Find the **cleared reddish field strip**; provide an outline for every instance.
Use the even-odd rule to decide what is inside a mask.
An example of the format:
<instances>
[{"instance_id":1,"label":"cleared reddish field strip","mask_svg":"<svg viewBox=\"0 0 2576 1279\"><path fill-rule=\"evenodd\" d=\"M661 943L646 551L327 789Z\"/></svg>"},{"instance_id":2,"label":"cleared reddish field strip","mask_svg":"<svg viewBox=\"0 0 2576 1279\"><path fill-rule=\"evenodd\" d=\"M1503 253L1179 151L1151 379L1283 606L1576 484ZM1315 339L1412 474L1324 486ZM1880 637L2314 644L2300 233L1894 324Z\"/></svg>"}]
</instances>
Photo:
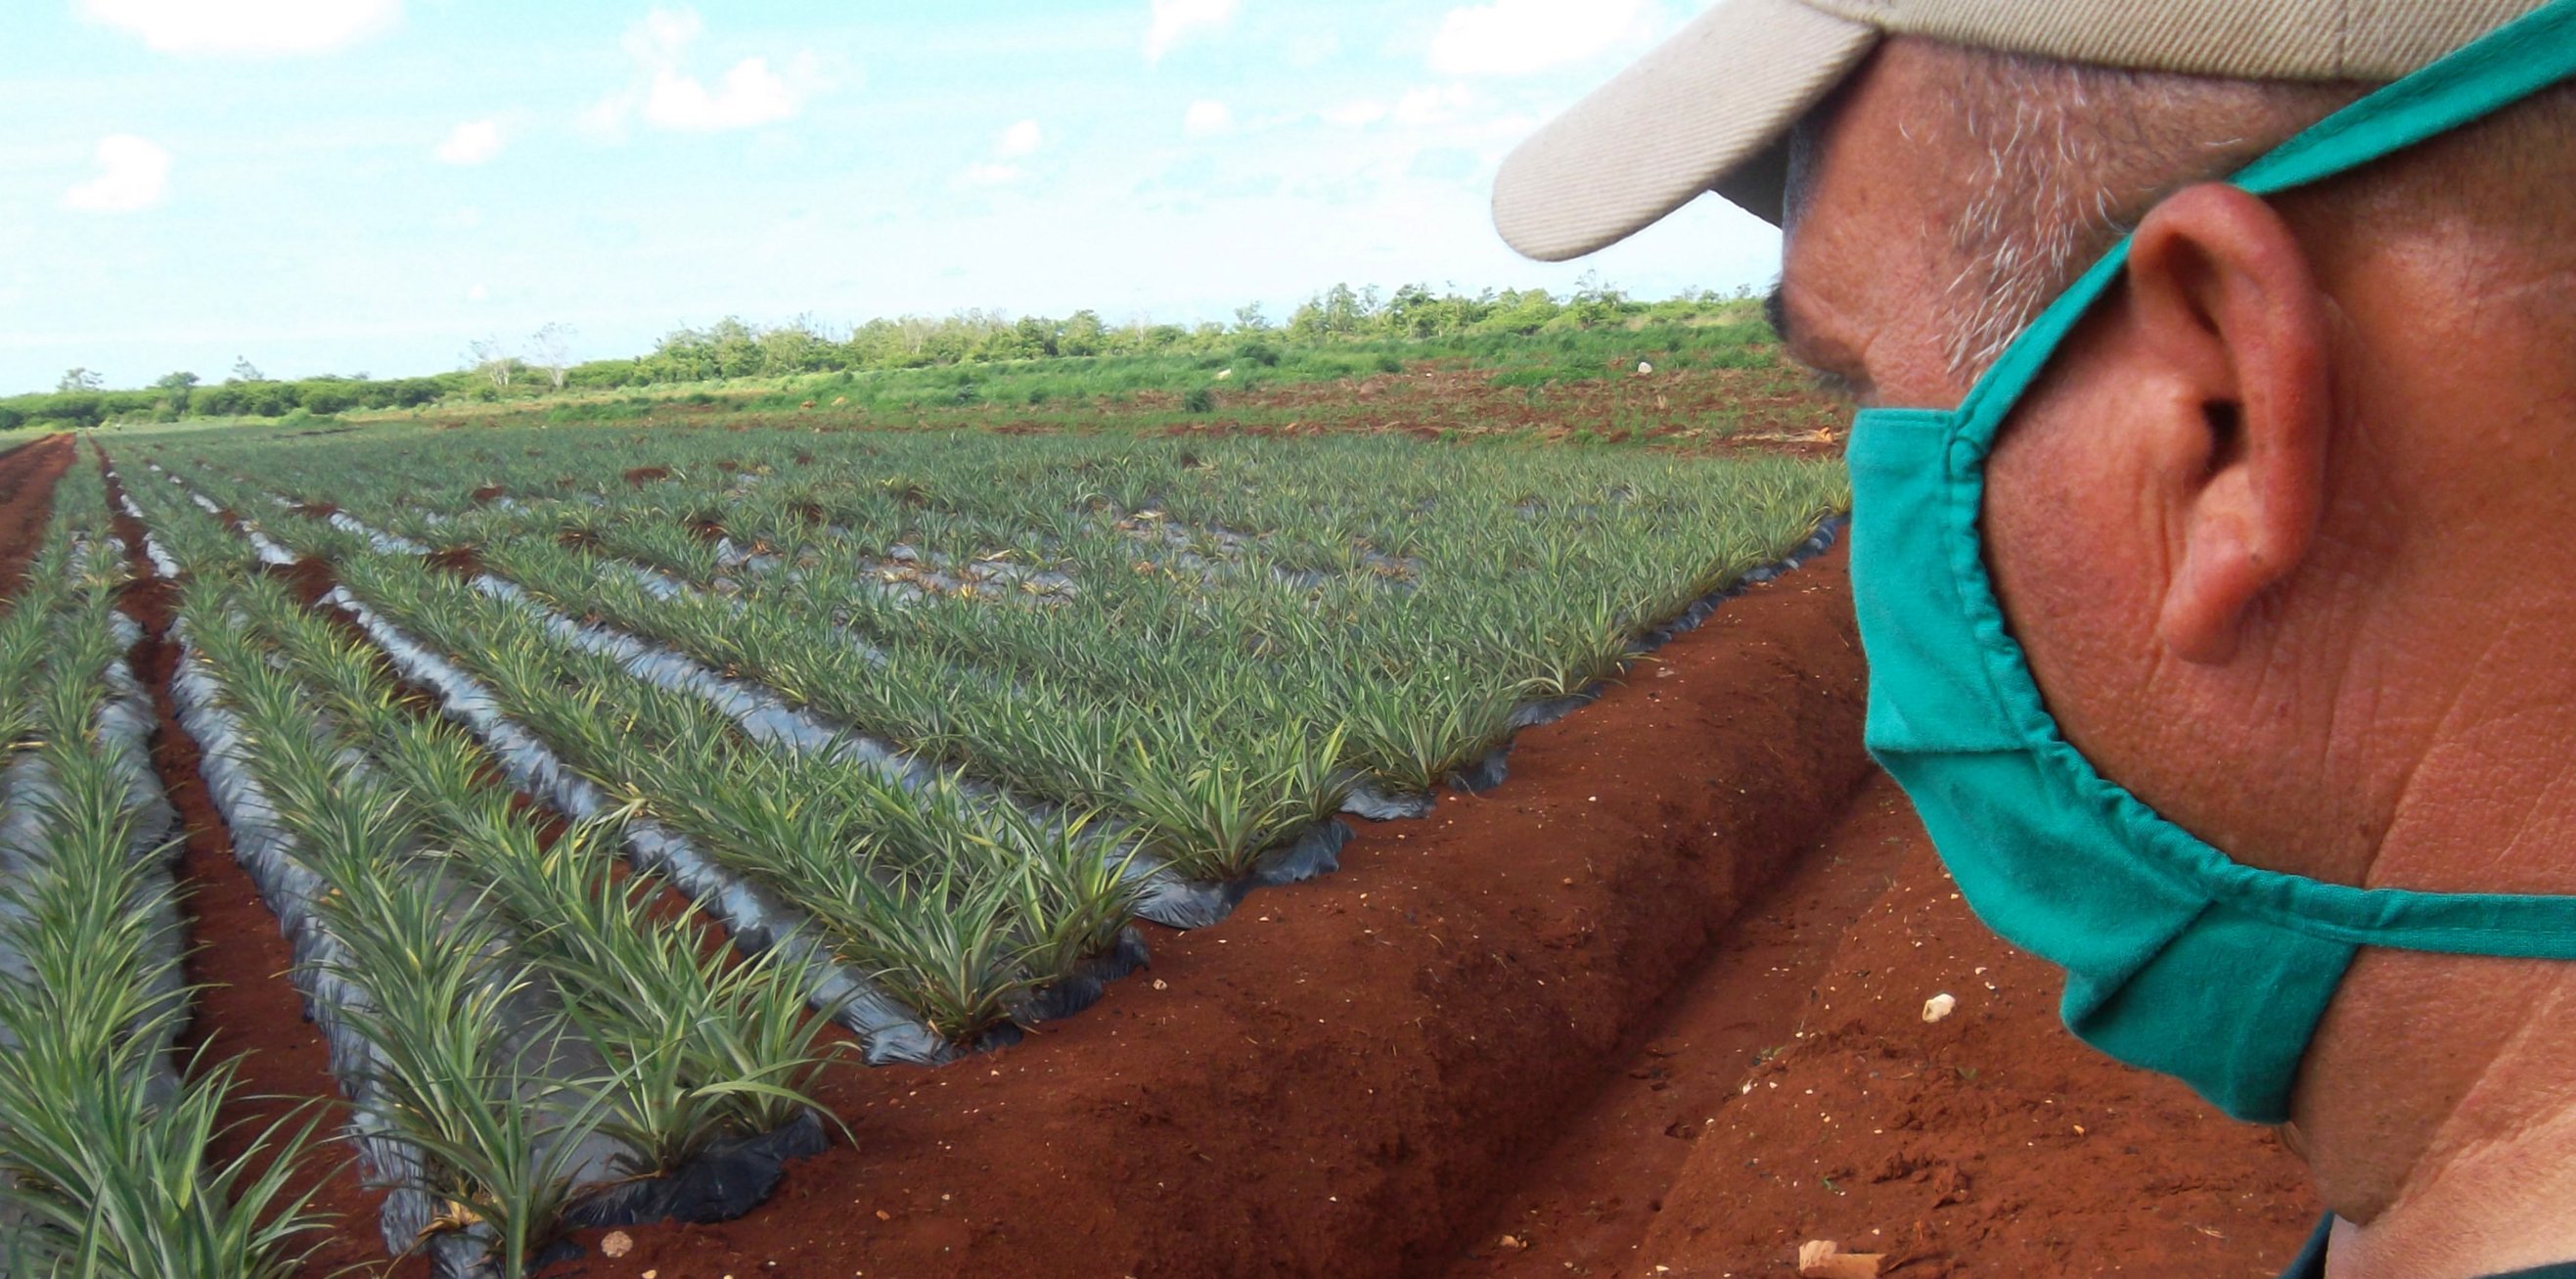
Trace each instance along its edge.
<instances>
[{"instance_id":1,"label":"cleared reddish field strip","mask_svg":"<svg viewBox=\"0 0 2576 1279\"><path fill-rule=\"evenodd\" d=\"M1752 1089L1716 1112L1643 1241L1644 1259L1688 1276L1764 1273L1811 1237L1917 1259L1898 1274L2196 1276L2268 1279L2295 1255L2319 1213L2302 1166L2268 1129L2230 1123L2175 1081L2129 1069L2087 1048L2061 1027L2055 1011L2063 980L2043 962L2002 945L1966 909L1892 783L1884 785L1877 809L1856 816L1864 837L1894 841L1900 856L1889 890L1853 921L1816 987L1804 1035L1746 1078ZM1950 992L1958 1006L1936 1025L1920 1019L1925 999Z\"/></svg>"},{"instance_id":2,"label":"cleared reddish field strip","mask_svg":"<svg viewBox=\"0 0 2576 1279\"><path fill-rule=\"evenodd\" d=\"M223 1118L235 1125L215 1142L214 1158L230 1159L269 1121L317 1098L333 1105L335 1126L340 1095L322 1042L285 975L294 962L278 923L233 855L229 832L198 773L199 746L178 724L169 686L181 655L168 633L177 602L174 585L151 576L140 522L123 512L121 483L111 475L107 484L116 533L129 549L137 577L120 604L146 631L130 656L138 677L151 691L159 723L151 740L153 762L163 788L180 815L186 841L178 870L191 947L184 961L185 980L198 989L190 1024L178 1047L211 1063L242 1055L234 1104ZM362 1185L354 1162L325 1159L313 1165L322 1175L314 1206L343 1216L342 1229L325 1238L307 1273L318 1275L385 1259L374 1228L383 1195Z\"/></svg>"},{"instance_id":3,"label":"cleared reddish field strip","mask_svg":"<svg viewBox=\"0 0 2576 1279\"><path fill-rule=\"evenodd\" d=\"M1901 843L1875 838L1884 824L1855 820L1884 801L1882 776L1816 848L1744 910L1621 1051L1601 1062L1598 1080L1559 1133L1514 1173L1494 1209L1460 1241L1454 1277L1652 1274L1651 1264L1640 1264L1642 1240L1692 1153L1707 1118L1733 1100L1748 1070L1793 1042L1805 1025L1828 965L1853 922L1886 890L1905 850Z\"/></svg>"},{"instance_id":4,"label":"cleared reddish field strip","mask_svg":"<svg viewBox=\"0 0 2576 1279\"><path fill-rule=\"evenodd\" d=\"M1432 819L1365 827L1332 878L1257 895L1223 930L1155 934L1155 976L1118 983L1099 1006L1014 1048L939 1071L838 1071L823 1093L858 1142L793 1167L772 1204L738 1224L642 1230L620 1273L831 1275L1397 1275L1446 1261L1523 1153L1546 1138L1598 1069L1746 899L1816 842L1869 771L1859 740L1861 665L1837 555L1728 605L1586 711L1520 738L1510 783L1485 797L1446 796Z\"/></svg>"},{"instance_id":5,"label":"cleared reddish field strip","mask_svg":"<svg viewBox=\"0 0 2576 1279\"><path fill-rule=\"evenodd\" d=\"M0 601L15 595L23 581L27 566L40 550L51 513L54 486L76 460L76 446L70 434L55 434L0 453Z\"/></svg>"},{"instance_id":6,"label":"cleared reddish field strip","mask_svg":"<svg viewBox=\"0 0 2576 1279\"><path fill-rule=\"evenodd\" d=\"M1999 940L1967 912L1894 782L1880 776L1812 856L1732 927L1710 965L1686 980L1649 1035L1604 1070L1601 1090L1471 1237L1449 1279L1533 1279L1790 1274L1799 1242L1818 1237L1907 1260L1899 1274L2273 1275L2297 1251L2317 1212L2298 1163L2268 1131L2229 1123L2172 1081L2127 1069L2079 1044L2056 1020L2057 974ZM1950 992L1958 1009L1936 1025L1920 1021L1924 999Z\"/></svg>"}]
</instances>

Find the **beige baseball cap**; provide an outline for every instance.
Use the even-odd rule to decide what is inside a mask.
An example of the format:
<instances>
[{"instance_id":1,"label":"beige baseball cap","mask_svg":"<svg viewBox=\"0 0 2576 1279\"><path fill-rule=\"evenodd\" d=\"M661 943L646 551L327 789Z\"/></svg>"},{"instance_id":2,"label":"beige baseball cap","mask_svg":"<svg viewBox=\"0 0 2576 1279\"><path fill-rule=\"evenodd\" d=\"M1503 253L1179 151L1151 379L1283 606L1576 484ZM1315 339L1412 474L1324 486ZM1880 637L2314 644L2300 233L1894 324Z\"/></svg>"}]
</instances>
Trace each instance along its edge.
<instances>
[{"instance_id":1,"label":"beige baseball cap","mask_svg":"<svg viewBox=\"0 0 2576 1279\"><path fill-rule=\"evenodd\" d=\"M1525 256L1552 262L1582 256L1627 237L1712 190L1775 223L1781 218L1788 132L1891 34L1915 35L1973 47L2113 66L2250 79L2386 81L2401 77L2540 6L2545 0L1724 0L1519 147L1506 161L1497 180L1493 216L1504 239Z\"/></svg>"}]
</instances>

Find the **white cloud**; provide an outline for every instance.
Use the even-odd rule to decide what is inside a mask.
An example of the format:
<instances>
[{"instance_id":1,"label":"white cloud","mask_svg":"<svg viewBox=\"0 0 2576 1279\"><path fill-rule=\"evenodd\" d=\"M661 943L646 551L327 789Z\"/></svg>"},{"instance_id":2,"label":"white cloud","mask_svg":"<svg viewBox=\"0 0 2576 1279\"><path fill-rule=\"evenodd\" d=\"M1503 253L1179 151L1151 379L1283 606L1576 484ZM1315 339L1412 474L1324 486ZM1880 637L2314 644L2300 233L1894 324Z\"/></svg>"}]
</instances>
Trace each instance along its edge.
<instances>
[{"instance_id":1,"label":"white cloud","mask_svg":"<svg viewBox=\"0 0 2576 1279\"><path fill-rule=\"evenodd\" d=\"M1620 45L1652 36L1659 14L1652 0L1492 0L1449 10L1428 50L1431 69L1446 76L1507 76L1528 74L1589 59Z\"/></svg>"},{"instance_id":2,"label":"white cloud","mask_svg":"<svg viewBox=\"0 0 2576 1279\"><path fill-rule=\"evenodd\" d=\"M467 292L468 301L479 302L487 300L489 296L489 291L486 284L478 282L470 286Z\"/></svg>"},{"instance_id":3,"label":"white cloud","mask_svg":"<svg viewBox=\"0 0 2576 1279\"><path fill-rule=\"evenodd\" d=\"M1208 99L1192 103L1184 113L1183 128L1185 136L1192 138L1205 138L1218 136L1231 132L1235 126L1231 109L1222 101Z\"/></svg>"},{"instance_id":4,"label":"white cloud","mask_svg":"<svg viewBox=\"0 0 2576 1279\"><path fill-rule=\"evenodd\" d=\"M1144 52L1148 63L1157 62L1193 33L1221 28L1234 18L1239 8L1239 0L1152 0L1150 21L1144 40Z\"/></svg>"},{"instance_id":5,"label":"white cloud","mask_svg":"<svg viewBox=\"0 0 2576 1279\"><path fill-rule=\"evenodd\" d=\"M434 150L433 154L438 161L449 165L466 166L480 165L496 157L504 147L504 141L498 119L486 119L458 124Z\"/></svg>"},{"instance_id":6,"label":"white cloud","mask_svg":"<svg viewBox=\"0 0 2576 1279\"><path fill-rule=\"evenodd\" d=\"M801 99L786 77L771 68L765 59L754 55L730 67L713 90L691 77L670 70L657 74L644 109L645 118L662 127L686 131L718 131L756 126L794 118Z\"/></svg>"},{"instance_id":7,"label":"white cloud","mask_svg":"<svg viewBox=\"0 0 2576 1279\"><path fill-rule=\"evenodd\" d=\"M270 55L319 53L341 47L392 28L401 16L402 0L82 0L82 9L92 20L136 34L151 48L165 53Z\"/></svg>"},{"instance_id":8,"label":"white cloud","mask_svg":"<svg viewBox=\"0 0 2576 1279\"><path fill-rule=\"evenodd\" d=\"M961 177L966 185L980 187L1006 186L1017 182L1025 174L1018 166L996 163L979 163L969 167Z\"/></svg>"},{"instance_id":9,"label":"white cloud","mask_svg":"<svg viewBox=\"0 0 2576 1279\"><path fill-rule=\"evenodd\" d=\"M64 207L91 212L117 213L143 210L158 204L166 197L173 156L164 148L139 136L119 134L104 138L96 148L97 176L69 188L62 197Z\"/></svg>"},{"instance_id":10,"label":"white cloud","mask_svg":"<svg viewBox=\"0 0 2576 1279\"><path fill-rule=\"evenodd\" d=\"M704 33L704 22L694 10L655 9L627 33L622 45L638 67L637 82L602 99L583 114L581 122L586 131L613 136L622 132L628 120L638 117L661 129L689 132L716 132L776 123L796 117L807 97L821 87L818 63L810 54L798 54L782 72L761 56L746 57L729 68L712 87L686 69L687 50Z\"/></svg>"},{"instance_id":11,"label":"white cloud","mask_svg":"<svg viewBox=\"0 0 2576 1279\"><path fill-rule=\"evenodd\" d=\"M1043 129L1035 119L1029 119L1014 123L1001 134L996 146L996 155L1005 159L1025 157L1034 153L1042 146L1044 139Z\"/></svg>"}]
</instances>

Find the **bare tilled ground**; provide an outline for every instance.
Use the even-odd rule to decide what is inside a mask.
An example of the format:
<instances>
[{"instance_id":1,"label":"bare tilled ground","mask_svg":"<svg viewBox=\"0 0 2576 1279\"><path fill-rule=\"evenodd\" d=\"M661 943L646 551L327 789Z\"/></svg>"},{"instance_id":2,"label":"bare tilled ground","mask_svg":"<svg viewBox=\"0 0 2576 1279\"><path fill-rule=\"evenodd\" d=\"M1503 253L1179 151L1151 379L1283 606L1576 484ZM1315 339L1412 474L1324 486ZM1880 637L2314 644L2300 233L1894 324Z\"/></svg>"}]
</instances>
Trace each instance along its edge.
<instances>
[{"instance_id":1,"label":"bare tilled ground","mask_svg":"<svg viewBox=\"0 0 2576 1279\"><path fill-rule=\"evenodd\" d=\"M2175 1082L2127 1069L2083 1046L2057 1024L2055 971L1998 941L1964 908L1897 787L1878 776L1818 849L1727 931L1707 965L1685 981L1661 1019L1581 1108L1477 1234L1451 1276L1792 1276L1802 1242L1831 1239L1850 1251L1882 1254L1886 1275L2272 1276L2297 1252L2318 1212L2298 1164L2268 1131L2231 1124ZM1957 1003L1937 1024L1923 1021L1925 1002L1946 993Z\"/></svg>"},{"instance_id":2,"label":"bare tilled ground","mask_svg":"<svg viewBox=\"0 0 2576 1279\"><path fill-rule=\"evenodd\" d=\"M1688 446L1784 448L1823 456L1832 454L1849 417L1846 407L1816 391L1802 375L1782 369L1664 369L1636 374L1625 360L1609 375L1532 387L1496 385L1494 370L1427 367L1345 383L1267 387L1248 396L1242 406L1311 416L1318 424L1365 425L1421 432L1474 435L1521 430L1561 439L1581 430L1614 443L1637 439Z\"/></svg>"},{"instance_id":3,"label":"bare tilled ground","mask_svg":"<svg viewBox=\"0 0 2576 1279\"><path fill-rule=\"evenodd\" d=\"M72 436L59 434L44 437L0 452L0 600L16 592L27 566L42 546L44 533L51 515L53 487L74 460L76 451Z\"/></svg>"}]
</instances>

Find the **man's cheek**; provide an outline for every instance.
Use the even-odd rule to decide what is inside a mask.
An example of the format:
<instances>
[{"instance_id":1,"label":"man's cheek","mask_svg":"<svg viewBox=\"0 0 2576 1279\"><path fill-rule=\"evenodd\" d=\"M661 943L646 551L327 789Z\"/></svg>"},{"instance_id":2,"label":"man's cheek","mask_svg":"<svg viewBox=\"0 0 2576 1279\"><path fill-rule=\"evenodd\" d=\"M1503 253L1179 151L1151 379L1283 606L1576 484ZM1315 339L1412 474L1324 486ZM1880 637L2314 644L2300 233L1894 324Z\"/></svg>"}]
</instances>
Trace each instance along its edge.
<instances>
[{"instance_id":1,"label":"man's cheek","mask_svg":"<svg viewBox=\"0 0 2576 1279\"><path fill-rule=\"evenodd\" d=\"M2107 767L2129 752L2120 746L2146 709L2141 703L2152 671L2161 555L2152 511L2113 455L2099 448L2052 447L2045 438L2010 437L1991 465L1984 517L1987 557L2009 625L2024 649L2051 710L2071 741Z\"/></svg>"}]
</instances>

